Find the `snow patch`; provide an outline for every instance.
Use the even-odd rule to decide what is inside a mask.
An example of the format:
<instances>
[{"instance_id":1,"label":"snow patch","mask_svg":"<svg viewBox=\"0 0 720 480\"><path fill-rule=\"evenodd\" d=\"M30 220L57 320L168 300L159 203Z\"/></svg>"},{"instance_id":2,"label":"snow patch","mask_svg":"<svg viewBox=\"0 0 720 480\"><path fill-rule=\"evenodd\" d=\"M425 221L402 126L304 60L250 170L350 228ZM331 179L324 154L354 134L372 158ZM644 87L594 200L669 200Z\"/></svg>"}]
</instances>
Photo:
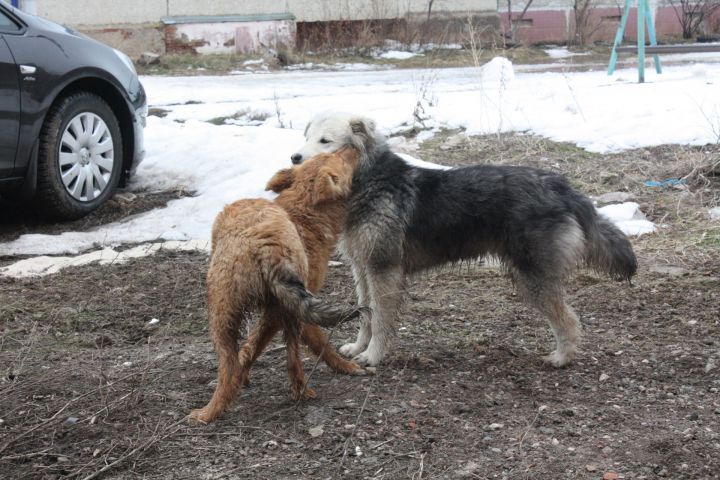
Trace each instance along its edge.
<instances>
[{"instance_id":1,"label":"snow patch","mask_svg":"<svg viewBox=\"0 0 720 480\"><path fill-rule=\"evenodd\" d=\"M565 47L557 47L543 50L553 59L562 59L569 58L575 56L585 56L590 54L585 52L581 53L571 52Z\"/></svg>"},{"instance_id":2,"label":"snow patch","mask_svg":"<svg viewBox=\"0 0 720 480\"><path fill-rule=\"evenodd\" d=\"M629 236L638 236L656 231L657 227L653 222L646 220L645 215L641 212L637 203L633 202L626 202L619 204L612 204L597 209L600 214L615 224L624 233Z\"/></svg>"},{"instance_id":3,"label":"snow patch","mask_svg":"<svg viewBox=\"0 0 720 480\"><path fill-rule=\"evenodd\" d=\"M157 253L163 250L178 251L210 251L210 240L195 240L191 241L174 241L145 244L123 251L117 251L109 247L76 256L39 256L19 261L6 267L0 268L0 276L19 278L42 276L56 273L67 267L75 267L95 263L102 265L119 264L124 263L131 259L143 257Z\"/></svg>"},{"instance_id":4,"label":"snow patch","mask_svg":"<svg viewBox=\"0 0 720 480\"><path fill-rule=\"evenodd\" d=\"M495 57L487 63L480 67L480 76L483 82L498 82L506 84L513 80L515 76L512 63L507 58L501 57Z\"/></svg>"},{"instance_id":5,"label":"snow patch","mask_svg":"<svg viewBox=\"0 0 720 480\"><path fill-rule=\"evenodd\" d=\"M421 53L393 50L389 50L391 51L384 52L378 55L378 58L385 59L404 60L418 56L422 55Z\"/></svg>"}]
</instances>

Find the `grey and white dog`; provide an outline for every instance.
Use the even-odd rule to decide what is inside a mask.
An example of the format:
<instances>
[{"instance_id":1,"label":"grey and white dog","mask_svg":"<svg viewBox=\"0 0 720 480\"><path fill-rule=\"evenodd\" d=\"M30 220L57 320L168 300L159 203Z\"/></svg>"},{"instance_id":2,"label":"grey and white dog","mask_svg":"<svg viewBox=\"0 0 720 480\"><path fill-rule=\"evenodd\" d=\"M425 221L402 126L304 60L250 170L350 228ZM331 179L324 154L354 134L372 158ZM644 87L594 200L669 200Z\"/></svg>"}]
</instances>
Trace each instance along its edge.
<instances>
[{"instance_id":1,"label":"grey and white dog","mask_svg":"<svg viewBox=\"0 0 720 480\"><path fill-rule=\"evenodd\" d=\"M564 300L563 281L580 263L618 279L629 279L636 273L637 261L628 238L610 222L599 216L588 198L571 188L564 176L530 167L481 165L444 170L428 169L411 166L390 150L372 120L351 114L327 112L314 117L305 131L306 144L290 158L296 164L318 153L333 151L350 144L361 152L361 160L353 179L353 191L347 220L339 248L350 261L357 285L359 303L370 307L370 317L363 319L356 342L343 345L339 351L363 364L377 365L388 352L408 275L445 264L489 256L496 256L507 269L520 295L547 317L556 339L556 349L543 359L558 367L569 363L576 353L581 330L577 317Z\"/></svg>"}]
</instances>

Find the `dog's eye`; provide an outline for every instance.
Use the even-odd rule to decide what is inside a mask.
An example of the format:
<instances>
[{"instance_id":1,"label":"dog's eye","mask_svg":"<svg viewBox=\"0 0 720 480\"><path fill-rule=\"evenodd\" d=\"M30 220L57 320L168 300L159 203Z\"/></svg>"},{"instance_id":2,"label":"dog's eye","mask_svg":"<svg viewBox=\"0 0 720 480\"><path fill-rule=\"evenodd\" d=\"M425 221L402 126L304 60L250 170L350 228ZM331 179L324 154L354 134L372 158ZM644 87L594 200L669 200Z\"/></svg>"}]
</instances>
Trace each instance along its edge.
<instances>
[{"instance_id":1,"label":"dog's eye","mask_svg":"<svg viewBox=\"0 0 720 480\"><path fill-rule=\"evenodd\" d=\"M331 143L329 142L331 141L326 138L322 138L321 137L320 142L320 143L325 144Z\"/></svg>"}]
</instances>

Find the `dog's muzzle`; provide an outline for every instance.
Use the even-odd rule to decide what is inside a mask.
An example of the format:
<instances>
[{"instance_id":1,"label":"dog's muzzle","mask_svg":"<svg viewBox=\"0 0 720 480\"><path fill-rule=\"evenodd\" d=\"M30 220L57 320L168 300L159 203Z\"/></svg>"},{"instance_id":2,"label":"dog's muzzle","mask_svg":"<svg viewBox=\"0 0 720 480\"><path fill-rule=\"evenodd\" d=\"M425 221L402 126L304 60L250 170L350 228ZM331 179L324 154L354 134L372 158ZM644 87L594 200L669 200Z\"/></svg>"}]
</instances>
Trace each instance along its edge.
<instances>
[{"instance_id":1,"label":"dog's muzzle","mask_svg":"<svg viewBox=\"0 0 720 480\"><path fill-rule=\"evenodd\" d=\"M296 154L291 155L291 159L292 163L296 165L301 163L302 161L302 155L298 153L294 153Z\"/></svg>"}]
</instances>

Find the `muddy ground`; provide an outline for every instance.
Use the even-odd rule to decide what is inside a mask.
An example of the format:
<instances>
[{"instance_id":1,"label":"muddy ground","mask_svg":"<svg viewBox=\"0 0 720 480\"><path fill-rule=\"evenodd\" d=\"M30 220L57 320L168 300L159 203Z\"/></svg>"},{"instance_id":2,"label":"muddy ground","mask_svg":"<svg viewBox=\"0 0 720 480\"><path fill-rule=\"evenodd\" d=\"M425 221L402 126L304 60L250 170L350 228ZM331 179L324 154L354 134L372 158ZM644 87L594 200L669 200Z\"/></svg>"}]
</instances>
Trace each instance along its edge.
<instances>
[{"instance_id":1,"label":"muddy ground","mask_svg":"<svg viewBox=\"0 0 720 480\"><path fill-rule=\"evenodd\" d=\"M205 322L204 276L208 259L203 253L164 253L122 265L73 267L53 276L21 280L0 278L0 467L3 478L460 478L557 479L646 478L701 479L720 478L720 225L708 219L707 211L720 203L719 148L668 146L613 155L593 155L571 146L521 135L471 138L445 134L425 143L416 155L453 165L487 162L539 165L566 173L577 187L593 195L615 191L630 192L650 219L663 226L657 233L632 239L641 267L631 287L582 270L568 282L568 299L581 318L586 333L577 362L560 370L541 363L553 340L543 319L515 299L511 285L500 270L478 264L432 272L412 280L399 319L394 351L372 378L338 376L308 357L305 367L319 398L298 405L291 401L285 371L285 351L276 343L258 362L236 407L211 426L189 426L183 418L191 409L204 405L212 393L216 365ZM331 269L322 295L339 302L354 302L350 270L343 265ZM643 186L644 179L686 178L682 188L654 189ZM336 346L354 338L356 325L344 325L331 334ZM5 222L3 239L12 238L12 230L36 228Z\"/></svg>"}]
</instances>

